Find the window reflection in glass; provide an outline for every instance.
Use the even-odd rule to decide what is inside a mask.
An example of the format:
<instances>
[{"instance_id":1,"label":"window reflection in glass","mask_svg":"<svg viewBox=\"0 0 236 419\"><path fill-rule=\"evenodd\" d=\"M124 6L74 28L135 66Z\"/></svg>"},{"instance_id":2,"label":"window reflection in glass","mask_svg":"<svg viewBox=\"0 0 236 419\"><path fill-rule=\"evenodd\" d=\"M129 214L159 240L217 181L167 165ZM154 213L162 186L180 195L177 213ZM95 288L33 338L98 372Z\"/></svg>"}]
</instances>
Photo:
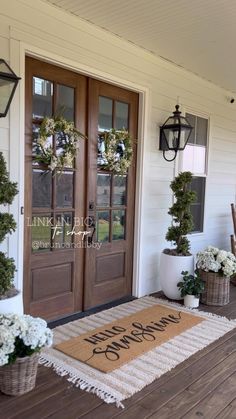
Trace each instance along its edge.
<instances>
[{"instance_id":1,"label":"window reflection in glass","mask_svg":"<svg viewBox=\"0 0 236 419\"><path fill-rule=\"evenodd\" d=\"M36 155L39 154L39 149L37 144L37 140L39 137L39 125L37 125L33 124L32 129L32 139L33 137L32 144L32 155ZM34 161L33 162L34 164Z\"/></svg>"},{"instance_id":2,"label":"window reflection in glass","mask_svg":"<svg viewBox=\"0 0 236 419\"><path fill-rule=\"evenodd\" d=\"M98 135L97 152L98 152L97 159L97 165L105 165L107 164L107 160L104 155L105 149L105 143L104 134L99 133Z\"/></svg>"},{"instance_id":3,"label":"window reflection in glass","mask_svg":"<svg viewBox=\"0 0 236 419\"><path fill-rule=\"evenodd\" d=\"M126 183L127 177L122 175L114 175L114 184L113 195L112 204L115 205L126 205Z\"/></svg>"},{"instance_id":4,"label":"window reflection in glass","mask_svg":"<svg viewBox=\"0 0 236 419\"><path fill-rule=\"evenodd\" d=\"M72 121L74 121L74 88L68 86L62 85L58 85L57 88L57 109L56 113L62 116L67 120Z\"/></svg>"},{"instance_id":5,"label":"window reflection in glass","mask_svg":"<svg viewBox=\"0 0 236 419\"><path fill-rule=\"evenodd\" d=\"M37 155L41 155L42 153L41 149L37 143L37 139L39 138L39 125L33 124L33 133L32 150L32 154L33 156ZM47 137L45 141L45 148L47 148L52 147L53 141L53 137L51 136L49 137ZM33 159L33 163L34 165L38 165L37 161Z\"/></svg>"},{"instance_id":6,"label":"window reflection in glass","mask_svg":"<svg viewBox=\"0 0 236 419\"><path fill-rule=\"evenodd\" d=\"M65 171L61 173L57 173L56 178L56 206L61 208L68 207L73 207L73 172L69 171Z\"/></svg>"},{"instance_id":7,"label":"window reflection in glass","mask_svg":"<svg viewBox=\"0 0 236 419\"><path fill-rule=\"evenodd\" d=\"M97 176L97 206L102 207L106 207L110 205L110 189L111 179L111 175L107 174L100 174L100 172Z\"/></svg>"},{"instance_id":8,"label":"window reflection in glass","mask_svg":"<svg viewBox=\"0 0 236 419\"><path fill-rule=\"evenodd\" d=\"M97 241L102 242L108 242L109 240L110 220L110 216L109 211L98 211L97 214L97 222L96 226L97 234Z\"/></svg>"},{"instance_id":9,"label":"window reflection in glass","mask_svg":"<svg viewBox=\"0 0 236 419\"><path fill-rule=\"evenodd\" d=\"M125 237L125 210L115 210L113 211L112 212L112 239L115 240L123 240Z\"/></svg>"},{"instance_id":10,"label":"window reflection in glass","mask_svg":"<svg viewBox=\"0 0 236 419\"><path fill-rule=\"evenodd\" d=\"M112 127L112 113L113 103L112 99L100 96L99 99L99 108L98 125L98 129L99 131L103 131L110 130Z\"/></svg>"},{"instance_id":11,"label":"window reflection in glass","mask_svg":"<svg viewBox=\"0 0 236 419\"><path fill-rule=\"evenodd\" d=\"M33 118L36 119L41 119L47 116L50 117L52 114L52 103L53 87L53 83L47 80L42 79L37 77L33 77Z\"/></svg>"},{"instance_id":12,"label":"window reflection in glass","mask_svg":"<svg viewBox=\"0 0 236 419\"><path fill-rule=\"evenodd\" d=\"M63 214L58 214L56 215L55 224L53 231L53 241L54 245L53 249L56 250L61 250L69 248L73 240L73 218L72 213L61 213Z\"/></svg>"},{"instance_id":13,"label":"window reflection in glass","mask_svg":"<svg viewBox=\"0 0 236 419\"><path fill-rule=\"evenodd\" d=\"M51 215L34 215L32 218L31 228L32 248L32 252L36 252L43 251L45 252L50 250L51 248L51 228L52 220Z\"/></svg>"},{"instance_id":14,"label":"window reflection in glass","mask_svg":"<svg viewBox=\"0 0 236 419\"><path fill-rule=\"evenodd\" d=\"M129 104L117 101L115 103L115 129L128 129L128 122Z\"/></svg>"},{"instance_id":15,"label":"window reflection in glass","mask_svg":"<svg viewBox=\"0 0 236 419\"><path fill-rule=\"evenodd\" d=\"M203 174L205 173L206 169L206 147L195 145L187 144L183 153L182 158L182 167L184 171L191 171L192 173Z\"/></svg>"},{"instance_id":16,"label":"window reflection in glass","mask_svg":"<svg viewBox=\"0 0 236 419\"><path fill-rule=\"evenodd\" d=\"M52 181L52 175L51 173L47 171L34 168L33 169L32 190L32 206L35 207L41 208L42 207L50 208L51 207L51 203Z\"/></svg>"}]
</instances>

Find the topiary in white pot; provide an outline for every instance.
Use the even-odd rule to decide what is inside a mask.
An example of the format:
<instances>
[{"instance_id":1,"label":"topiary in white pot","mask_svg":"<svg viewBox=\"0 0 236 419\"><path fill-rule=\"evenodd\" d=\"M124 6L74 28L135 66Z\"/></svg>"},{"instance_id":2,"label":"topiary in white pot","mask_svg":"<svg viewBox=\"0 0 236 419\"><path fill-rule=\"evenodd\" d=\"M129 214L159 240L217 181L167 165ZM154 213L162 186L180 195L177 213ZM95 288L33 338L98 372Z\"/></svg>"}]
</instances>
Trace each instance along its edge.
<instances>
[{"instance_id":1,"label":"topiary in white pot","mask_svg":"<svg viewBox=\"0 0 236 419\"><path fill-rule=\"evenodd\" d=\"M176 248L166 249L162 252L160 262L160 280L162 289L167 298L181 300L181 295L177 285L181 278L181 271L187 271L193 274L194 266L193 256L190 252L190 243L186 235L192 231L193 227L193 220L190 208L191 204L196 200L196 193L189 188L192 178L192 172L182 172L172 181L170 186L174 194L175 202L169 210L168 214L173 217L173 224L168 229L166 236L166 240L174 243L175 247Z\"/></svg>"}]
</instances>

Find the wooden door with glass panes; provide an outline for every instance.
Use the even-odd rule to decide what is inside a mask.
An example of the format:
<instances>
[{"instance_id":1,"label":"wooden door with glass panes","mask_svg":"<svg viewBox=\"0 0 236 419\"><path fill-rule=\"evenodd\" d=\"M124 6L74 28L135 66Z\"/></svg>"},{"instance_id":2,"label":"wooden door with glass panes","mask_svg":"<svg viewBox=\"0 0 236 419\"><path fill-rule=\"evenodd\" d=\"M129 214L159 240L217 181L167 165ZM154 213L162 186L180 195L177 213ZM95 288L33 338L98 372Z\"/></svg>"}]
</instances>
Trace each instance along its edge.
<instances>
[{"instance_id":1,"label":"wooden door with glass panes","mask_svg":"<svg viewBox=\"0 0 236 419\"><path fill-rule=\"evenodd\" d=\"M134 153L132 165L126 174L118 175L102 169L101 146L104 132L113 127L119 130L124 128L128 130L133 140L137 135L137 123L138 97L136 93L94 80L59 67L30 58L26 58L26 88L25 155L25 212L24 275L24 303L26 312L52 320L130 295L132 290L133 245L136 141L134 144ZM76 159L71 167L64 167L62 174L56 170L51 172L46 165L34 162L34 154L40 152L32 138L38 138L39 127L44 117L51 117L60 114L70 121L74 121L76 127L88 137L81 141ZM55 148L56 138L52 135L47 141L47 145ZM83 231L87 234L83 241Z\"/></svg>"},{"instance_id":2,"label":"wooden door with glass panes","mask_svg":"<svg viewBox=\"0 0 236 419\"><path fill-rule=\"evenodd\" d=\"M134 232L134 219L135 179L136 141L133 142L134 152L132 164L125 175L118 175L103 169L102 145L104 136L104 132L114 128L118 130L127 129L133 139L137 138L138 94L118 87L95 80L89 79L89 94L88 113L89 117L88 134L89 142L88 159L87 198L87 214L95 225L90 229L93 236L91 247L86 249L84 307L86 309L131 295L132 289L133 248Z\"/></svg>"},{"instance_id":3,"label":"wooden door with glass panes","mask_svg":"<svg viewBox=\"0 0 236 419\"><path fill-rule=\"evenodd\" d=\"M70 234L73 229L76 220L80 220L84 214L85 188L85 151L84 140L80 140L80 151L77 155L76 160L70 167L64 167L63 173L52 172L43 164L37 164L31 156L39 151L32 142L32 137L37 138L40 125L44 117L59 115L74 123L81 132L85 132L86 87L87 83L86 78L70 71L30 58L26 58L26 96L25 105L26 109L25 132L25 204L24 275L24 304L26 312L49 319L54 319L82 310L84 249L80 246L81 236ZM55 136L51 136L46 142L55 149Z\"/></svg>"}]
</instances>

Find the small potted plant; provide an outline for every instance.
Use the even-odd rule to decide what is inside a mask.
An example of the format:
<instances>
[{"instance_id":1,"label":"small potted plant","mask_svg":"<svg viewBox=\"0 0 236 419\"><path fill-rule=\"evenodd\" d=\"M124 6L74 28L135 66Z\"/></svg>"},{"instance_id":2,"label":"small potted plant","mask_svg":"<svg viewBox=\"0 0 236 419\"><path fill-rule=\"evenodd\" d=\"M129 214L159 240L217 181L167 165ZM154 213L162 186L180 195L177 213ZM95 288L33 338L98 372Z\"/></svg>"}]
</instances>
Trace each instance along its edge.
<instances>
[{"instance_id":1,"label":"small potted plant","mask_svg":"<svg viewBox=\"0 0 236 419\"><path fill-rule=\"evenodd\" d=\"M181 273L183 277L183 280L178 283L177 285L181 293L181 297L185 298L184 299L184 305L187 307L193 308L197 308L199 306L199 302L200 294L203 292L204 288L204 282L202 281L198 271L196 268L193 275L188 273L188 271L182 271Z\"/></svg>"},{"instance_id":2,"label":"small potted plant","mask_svg":"<svg viewBox=\"0 0 236 419\"><path fill-rule=\"evenodd\" d=\"M172 243L174 243L175 247L170 249L166 249L161 253L160 266L160 279L162 290L167 297L171 299L181 299L180 291L177 286L177 285L181 278L181 271L187 271L193 274L194 266L193 256L190 251L190 243L186 235L191 232L193 228L193 220L190 208L191 204L196 200L196 193L190 190L190 185L192 178L192 172L182 172L172 181L170 186L174 194L175 202L169 210L168 214L173 217L173 223L168 229L166 236L166 240Z\"/></svg>"},{"instance_id":3,"label":"small potted plant","mask_svg":"<svg viewBox=\"0 0 236 419\"><path fill-rule=\"evenodd\" d=\"M22 314L23 312L23 307L22 294L14 286L14 276L16 269L14 259L9 257L2 252L0 252L0 313L7 313L12 312ZM9 180L9 175L7 171L5 159L0 151L0 205L8 205L12 204L14 198L18 192L16 183ZM12 215L7 212L0 212L0 243L4 240L7 234L12 234L16 229L16 223Z\"/></svg>"},{"instance_id":4,"label":"small potted plant","mask_svg":"<svg viewBox=\"0 0 236 419\"><path fill-rule=\"evenodd\" d=\"M221 306L225 305L229 303L230 287L230 278L235 275L236 271L236 257L230 252L224 251L226 250L221 250L213 246L209 246L203 251L197 253L197 260L196 264L198 269L200 270L200 274L202 279L205 283L205 287L204 291L201 295L201 302L207 305L212 305Z\"/></svg>"},{"instance_id":5,"label":"small potted plant","mask_svg":"<svg viewBox=\"0 0 236 419\"><path fill-rule=\"evenodd\" d=\"M12 395L21 395L33 389L35 385L39 354L40 351L43 347L52 345L52 331L47 327L47 323L42 318L35 318L28 315L7 314L3 315L0 314L0 373L0 391L5 394Z\"/></svg>"}]
</instances>

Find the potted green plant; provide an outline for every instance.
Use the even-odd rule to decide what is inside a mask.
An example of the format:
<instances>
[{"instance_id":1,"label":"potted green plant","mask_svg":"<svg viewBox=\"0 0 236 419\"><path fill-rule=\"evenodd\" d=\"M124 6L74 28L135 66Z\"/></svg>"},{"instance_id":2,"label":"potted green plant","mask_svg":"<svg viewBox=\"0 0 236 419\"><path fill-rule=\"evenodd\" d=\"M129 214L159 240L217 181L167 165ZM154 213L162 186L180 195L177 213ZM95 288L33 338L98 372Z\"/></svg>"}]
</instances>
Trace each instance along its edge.
<instances>
[{"instance_id":1,"label":"potted green plant","mask_svg":"<svg viewBox=\"0 0 236 419\"><path fill-rule=\"evenodd\" d=\"M171 299L181 299L180 291L177 286L178 283L181 278L181 271L187 271L193 274L194 267L193 256L190 252L190 242L187 237L187 234L191 232L193 228L193 219L190 208L191 204L196 200L196 193L190 190L190 185L192 178L192 172L182 172L172 181L170 187L174 194L175 201L168 213L173 217L173 223L168 229L166 236L166 240L174 244L176 246L170 249L166 249L161 253L160 266L160 280L162 289L166 296Z\"/></svg>"},{"instance_id":2,"label":"potted green plant","mask_svg":"<svg viewBox=\"0 0 236 419\"><path fill-rule=\"evenodd\" d=\"M22 295L14 286L14 276L16 269L14 259L7 256L2 252L0 252L0 313L5 313L16 312L22 315L23 309ZM6 168L6 163L2 153L0 151L0 205L8 205L12 204L14 198L18 192L16 183L9 180L9 175ZM10 234L16 230L16 223L12 215L7 212L0 212L0 243L4 240L7 234Z\"/></svg>"},{"instance_id":3,"label":"potted green plant","mask_svg":"<svg viewBox=\"0 0 236 419\"><path fill-rule=\"evenodd\" d=\"M199 272L196 268L193 275L188 273L188 271L182 271L181 273L183 277L183 280L179 282L178 283L177 285L181 293L181 297L184 298L184 305L187 307L193 308L197 308L199 306L199 302L200 294L203 292L204 288L204 283L201 278L199 274Z\"/></svg>"}]
</instances>

